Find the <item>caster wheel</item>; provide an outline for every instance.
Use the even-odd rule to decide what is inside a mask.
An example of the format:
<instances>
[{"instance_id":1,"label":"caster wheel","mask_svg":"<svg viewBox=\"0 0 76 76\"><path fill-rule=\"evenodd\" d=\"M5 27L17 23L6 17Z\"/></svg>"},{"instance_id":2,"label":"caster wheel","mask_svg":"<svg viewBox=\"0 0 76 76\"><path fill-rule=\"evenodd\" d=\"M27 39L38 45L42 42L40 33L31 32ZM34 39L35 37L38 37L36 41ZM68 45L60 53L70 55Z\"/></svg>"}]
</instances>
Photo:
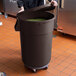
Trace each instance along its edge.
<instances>
[{"instance_id":1,"label":"caster wheel","mask_svg":"<svg viewBox=\"0 0 76 76\"><path fill-rule=\"evenodd\" d=\"M35 69L33 69L33 72L36 73L38 71Z\"/></svg>"},{"instance_id":2,"label":"caster wheel","mask_svg":"<svg viewBox=\"0 0 76 76\"><path fill-rule=\"evenodd\" d=\"M5 14L5 18L8 18L7 14L6 16Z\"/></svg>"},{"instance_id":3,"label":"caster wheel","mask_svg":"<svg viewBox=\"0 0 76 76\"><path fill-rule=\"evenodd\" d=\"M43 69L45 70L49 69L48 68L48 66Z\"/></svg>"},{"instance_id":4,"label":"caster wheel","mask_svg":"<svg viewBox=\"0 0 76 76\"><path fill-rule=\"evenodd\" d=\"M64 35L66 35L66 33L61 33Z\"/></svg>"},{"instance_id":5,"label":"caster wheel","mask_svg":"<svg viewBox=\"0 0 76 76\"><path fill-rule=\"evenodd\" d=\"M45 70L49 68L47 67L44 68Z\"/></svg>"},{"instance_id":6,"label":"caster wheel","mask_svg":"<svg viewBox=\"0 0 76 76\"><path fill-rule=\"evenodd\" d=\"M5 18L8 18L8 16L5 12Z\"/></svg>"}]
</instances>

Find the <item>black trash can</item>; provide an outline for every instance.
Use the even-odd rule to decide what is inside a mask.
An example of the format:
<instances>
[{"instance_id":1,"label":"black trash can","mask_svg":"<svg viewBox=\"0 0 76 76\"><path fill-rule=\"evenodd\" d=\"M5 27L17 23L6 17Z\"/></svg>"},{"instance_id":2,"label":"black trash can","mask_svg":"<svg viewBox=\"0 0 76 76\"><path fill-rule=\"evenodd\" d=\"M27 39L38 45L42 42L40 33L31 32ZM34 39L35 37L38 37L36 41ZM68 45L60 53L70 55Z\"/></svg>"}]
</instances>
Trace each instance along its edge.
<instances>
[{"instance_id":1,"label":"black trash can","mask_svg":"<svg viewBox=\"0 0 76 76\"><path fill-rule=\"evenodd\" d=\"M21 43L22 55L22 59L26 67L30 68L31 69L35 72L37 71L37 69L49 68L48 67L48 65L50 61L51 57L52 40L52 38L53 35L52 34L54 26L54 15L51 13L44 11L39 11L29 12L31 11L27 12L25 11L21 13L18 15L18 17L20 25L20 31ZM41 21L31 21L28 19L45 19Z\"/></svg>"}]
</instances>

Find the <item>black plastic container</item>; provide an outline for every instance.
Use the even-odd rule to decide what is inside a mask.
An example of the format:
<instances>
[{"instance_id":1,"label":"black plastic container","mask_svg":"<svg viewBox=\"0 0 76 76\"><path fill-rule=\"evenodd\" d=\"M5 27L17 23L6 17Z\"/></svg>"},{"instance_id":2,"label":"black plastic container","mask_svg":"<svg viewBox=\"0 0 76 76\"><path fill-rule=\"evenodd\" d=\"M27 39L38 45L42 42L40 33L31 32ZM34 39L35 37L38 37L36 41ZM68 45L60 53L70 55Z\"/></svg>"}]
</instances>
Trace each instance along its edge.
<instances>
[{"instance_id":1,"label":"black plastic container","mask_svg":"<svg viewBox=\"0 0 76 76\"><path fill-rule=\"evenodd\" d=\"M51 13L44 11L42 11L41 10L43 6L42 6L38 8L37 6L38 10L37 10L36 8L34 9L33 7L33 11L30 10L22 12L23 13L18 14L18 17L20 25L20 33L21 41L22 55L22 59L26 67L30 68L31 69L35 72L37 71L37 69L49 68L48 67L48 65L50 61L51 57L51 53L52 39L52 33L54 26L54 15ZM46 20L43 21L27 21L27 19L38 19L36 18L42 18ZM39 12L38 9L39 10L40 10Z\"/></svg>"}]
</instances>

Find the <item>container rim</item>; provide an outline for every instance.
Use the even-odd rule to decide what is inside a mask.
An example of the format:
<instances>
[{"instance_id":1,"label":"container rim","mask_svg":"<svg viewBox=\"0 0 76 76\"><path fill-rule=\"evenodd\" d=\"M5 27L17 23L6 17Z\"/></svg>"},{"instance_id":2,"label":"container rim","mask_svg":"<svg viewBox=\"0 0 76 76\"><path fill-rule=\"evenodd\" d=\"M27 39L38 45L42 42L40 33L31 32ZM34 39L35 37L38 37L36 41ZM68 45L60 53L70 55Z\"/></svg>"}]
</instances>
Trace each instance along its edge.
<instances>
[{"instance_id":1,"label":"container rim","mask_svg":"<svg viewBox=\"0 0 76 76\"><path fill-rule=\"evenodd\" d=\"M41 21L27 21L25 18L25 20L19 17L19 19L23 21L32 23L39 22L49 22L51 20L55 19L55 15L49 12L45 11L43 12L46 13L54 15L53 16L53 18L51 18ZM19 16L20 16L20 15L19 14ZM28 17L28 19L29 19L29 18Z\"/></svg>"}]
</instances>

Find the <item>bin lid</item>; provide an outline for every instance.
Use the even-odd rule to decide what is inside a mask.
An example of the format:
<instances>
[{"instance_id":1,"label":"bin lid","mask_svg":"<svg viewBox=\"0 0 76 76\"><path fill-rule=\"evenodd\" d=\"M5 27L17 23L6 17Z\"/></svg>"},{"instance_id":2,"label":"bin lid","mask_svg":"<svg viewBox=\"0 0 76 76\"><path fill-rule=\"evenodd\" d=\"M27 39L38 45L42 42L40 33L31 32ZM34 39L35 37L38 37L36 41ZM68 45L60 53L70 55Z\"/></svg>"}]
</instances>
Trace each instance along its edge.
<instances>
[{"instance_id":1,"label":"bin lid","mask_svg":"<svg viewBox=\"0 0 76 76\"><path fill-rule=\"evenodd\" d=\"M29 9L26 10L22 12L17 14L18 15L24 12L27 12L25 13L30 12L37 12L38 11L39 12L50 11L55 9L55 5L54 7L53 5L49 3L50 4L43 5Z\"/></svg>"},{"instance_id":2,"label":"bin lid","mask_svg":"<svg viewBox=\"0 0 76 76\"><path fill-rule=\"evenodd\" d=\"M39 11L50 11L55 9L55 5L54 7L53 5L49 3L50 4L43 5L36 7L26 10L24 10L30 12Z\"/></svg>"}]
</instances>

